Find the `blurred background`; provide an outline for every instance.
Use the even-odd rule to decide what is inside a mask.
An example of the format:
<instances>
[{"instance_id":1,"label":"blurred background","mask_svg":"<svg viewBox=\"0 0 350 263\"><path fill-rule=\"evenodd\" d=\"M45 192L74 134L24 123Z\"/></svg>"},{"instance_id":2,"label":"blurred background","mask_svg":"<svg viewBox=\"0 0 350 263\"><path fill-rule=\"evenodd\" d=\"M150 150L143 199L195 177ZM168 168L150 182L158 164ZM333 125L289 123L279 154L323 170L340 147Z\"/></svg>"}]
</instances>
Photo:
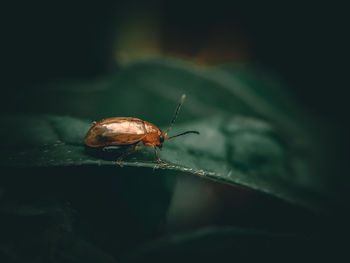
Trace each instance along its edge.
<instances>
[{"instance_id":1,"label":"blurred background","mask_svg":"<svg viewBox=\"0 0 350 263\"><path fill-rule=\"evenodd\" d=\"M339 207L332 222L338 222L338 215L345 215L347 198L349 142L347 83L345 79L345 58L347 25L344 9L332 3L260 2L226 1L220 0L212 1L120 0L116 1L102 0L97 2L81 1L23 1L8 3L3 7L1 40L2 44L2 61L4 66L0 108L3 113L32 113L43 112L35 104L43 98L36 88L57 81L78 81L92 82L119 71L125 65L142 58L171 57L192 62L204 67L233 63L259 68L263 74L273 76L282 82L301 110L312 119L315 134L327 145L326 160L323 172L334 178L334 185L340 189L337 197ZM256 222L246 221L248 217L264 214L264 201L260 203L251 195L237 191L232 195L225 186L212 187L205 182L191 182L191 177L178 182L182 190L175 188L173 196L181 195L186 190L186 199L196 199L204 191L208 194L203 201L207 204L202 208L195 203L190 206L181 198L173 202L167 215L170 232L179 224L186 227L193 225L192 220L202 217L205 224L214 220L208 210L220 217L214 210L220 205L221 200L231 198L225 206L239 208L243 204L232 200L242 200L251 204L242 218L234 218L234 223L256 226ZM293 214L293 210L283 207L278 203L268 208L270 212L277 207L286 213L282 220ZM114 180L125 182L123 177L118 179L107 178L105 182L99 182L102 189ZM189 214L177 219L178 209L195 212L196 216ZM77 177L72 184L72 195L82 177ZM85 206L84 200L78 200L86 213L82 217L91 213ZM114 196L107 194L95 202L102 202ZM105 239L99 246L108 247L109 239ZM267 216L260 224L272 224ZM114 203L110 201L100 210L107 209ZM34 101L28 101L29 93L34 93ZM225 218L221 223L232 220L234 216ZM87 184L95 185L94 176ZM258 212L250 214L249 209L257 209ZM109 235L107 227L101 235ZM347 217L339 217L339 221L345 221ZM124 209L122 200L118 205ZM88 196L89 188L83 193ZM134 174L132 170L125 175ZM62 171L56 170L57 176ZM137 189L143 189L141 184ZM88 202L94 202L92 197Z\"/></svg>"},{"instance_id":2,"label":"blurred background","mask_svg":"<svg viewBox=\"0 0 350 263\"><path fill-rule=\"evenodd\" d=\"M346 20L341 7L325 3L261 3L254 1L247 3L240 1L179 1L154 0L148 1L119 1L103 0L98 3L82 1L43 1L7 3L3 9L2 52L2 60L6 69L4 76L8 82L1 87L6 91L13 89L26 89L52 79L73 78L92 78L115 70L119 64L129 60L136 56L169 55L188 59L205 64L215 64L229 62L256 63L284 78L293 92L303 104L318 117L344 122L346 107L345 88L341 81L343 73L341 65L344 56Z\"/></svg>"}]
</instances>

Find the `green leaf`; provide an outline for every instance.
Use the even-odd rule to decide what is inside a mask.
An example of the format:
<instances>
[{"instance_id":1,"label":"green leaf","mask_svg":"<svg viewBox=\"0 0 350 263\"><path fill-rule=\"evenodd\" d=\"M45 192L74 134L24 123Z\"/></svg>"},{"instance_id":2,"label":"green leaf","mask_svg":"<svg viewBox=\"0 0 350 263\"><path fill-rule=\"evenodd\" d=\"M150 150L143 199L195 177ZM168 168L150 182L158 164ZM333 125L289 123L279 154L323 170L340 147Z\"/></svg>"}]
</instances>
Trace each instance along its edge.
<instances>
[{"instance_id":1,"label":"green leaf","mask_svg":"<svg viewBox=\"0 0 350 263\"><path fill-rule=\"evenodd\" d=\"M296 162L299 166L307 166L299 156L285 143L283 139L270 124L264 121L252 118L232 117L225 115L218 116L195 121L184 124L179 124L172 129L173 134L190 129L200 131L201 135L191 135L180 137L165 143L159 157L171 165L163 167L155 161L153 149L144 147L139 151L122 162L123 166L141 167L153 169L163 169L169 171L178 171L203 177L232 185L248 188L272 195L287 201L313 209L318 209L320 201L317 196L303 185L303 176L308 176L305 170L295 168ZM4 139L0 154L0 166L11 167L51 167L74 166L108 166L119 168L114 161L102 154L96 157L84 149L84 136L91 125L90 121L64 116L45 115L31 116L8 115L0 117L5 124L0 132L0 136Z\"/></svg>"},{"instance_id":2,"label":"green leaf","mask_svg":"<svg viewBox=\"0 0 350 263\"><path fill-rule=\"evenodd\" d=\"M301 206L317 212L323 208L324 188L318 186L325 185L310 161L318 152L312 149L314 136L309 135L311 123L304 113L299 111L291 96L283 91L283 87L265 74L249 67L234 65L225 65L218 67L202 67L183 61L163 58L135 62L124 66L113 74L96 79L53 82L22 93L16 100L16 113L0 115L2 145L0 152L1 180L0 184L1 218L20 222L8 230L6 222L0 223L7 234L0 241L0 253L16 255L28 250L19 243L19 250L8 246L12 237L38 244L32 254L37 255L46 239L45 233L53 228L52 236L47 239L53 241L52 245L64 259L78 260L85 257L80 253L91 246L92 258L101 258L101 262L110 260L110 256L131 261L167 254L167 261L179 259L173 254L184 253L196 257L200 252L203 260L207 259L204 251L232 256L243 250L247 253L270 251L280 244L295 245L293 236L276 236L272 234L235 228L208 229L154 241L139 250L135 250L135 257L123 257L126 251L133 253L133 248L177 227L166 221L169 204L179 215L183 212L172 194L175 182L191 175L229 185L211 184L215 189L212 193L221 196L203 209L212 207L220 200L215 216L225 215L219 223L259 227L276 231L288 228L299 233L313 222L309 215L315 215ZM188 130L199 130L201 135L186 135L166 142L160 154L161 159L169 163L165 168L156 162L153 149L144 147L124 160L121 167L114 163L119 154L87 150L84 145L84 136L94 121L113 116L126 116L135 117L151 122L165 130L171 119L179 98L183 93L187 94L187 99L173 128L170 136ZM64 208L70 202L72 209L72 222L61 216L51 209L57 205ZM43 234L36 239L26 238L27 229ZM189 195L182 195L181 183L175 186L185 203ZM48 216L55 221L47 227L40 228ZM237 187L265 193L266 197L249 191L238 191ZM23 222L30 222L25 231L18 230ZM62 249L56 240L70 245ZM225 194L228 189L229 194L238 193L238 197ZM204 187L196 189L201 196ZM297 205L293 207L280 200ZM263 211L267 216L260 216Z\"/></svg>"}]
</instances>

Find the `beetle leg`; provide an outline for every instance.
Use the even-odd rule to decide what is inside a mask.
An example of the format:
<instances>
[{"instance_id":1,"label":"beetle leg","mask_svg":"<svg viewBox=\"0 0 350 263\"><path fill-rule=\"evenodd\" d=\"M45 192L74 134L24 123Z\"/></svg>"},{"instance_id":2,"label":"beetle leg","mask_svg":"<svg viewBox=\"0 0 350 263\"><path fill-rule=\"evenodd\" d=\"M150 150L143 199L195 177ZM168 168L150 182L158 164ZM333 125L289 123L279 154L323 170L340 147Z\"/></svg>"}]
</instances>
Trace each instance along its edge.
<instances>
[{"instance_id":1,"label":"beetle leg","mask_svg":"<svg viewBox=\"0 0 350 263\"><path fill-rule=\"evenodd\" d=\"M160 160L156 146L154 145L153 147L155 151L156 158L159 164L164 165L164 166L168 165L168 164L164 162L161 160Z\"/></svg>"},{"instance_id":2,"label":"beetle leg","mask_svg":"<svg viewBox=\"0 0 350 263\"><path fill-rule=\"evenodd\" d=\"M116 164L120 165L122 160L123 159L130 154L134 152L141 147L138 145L134 145L133 149L127 152L125 152L117 159Z\"/></svg>"}]
</instances>

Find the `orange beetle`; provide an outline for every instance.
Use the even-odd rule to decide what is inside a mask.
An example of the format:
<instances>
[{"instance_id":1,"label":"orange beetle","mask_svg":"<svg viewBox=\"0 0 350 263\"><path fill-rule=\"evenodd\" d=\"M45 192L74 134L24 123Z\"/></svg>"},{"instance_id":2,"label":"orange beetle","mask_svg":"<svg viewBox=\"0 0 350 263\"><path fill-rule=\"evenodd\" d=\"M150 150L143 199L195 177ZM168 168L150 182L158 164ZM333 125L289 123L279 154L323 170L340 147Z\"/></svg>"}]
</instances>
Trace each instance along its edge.
<instances>
[{"instance_id":1,"label":"orange beetle","mask_svg":"<svg viewBox=\"0 0 350 263\"><path fill-rule=\"evenodd\" d=\"M168 164L160 160L158 153L157 148L161 149L164 141L190 133L199 134L199 131L188 131L174 136L168 137L168 134L175 121L186 96L183 94L177 107L173 118L166 132L164 133L157 127L153 124L137 118L127 117L115 117L104 119L94 124L89 130L85 138L85 143L88 147L101 148L104 150L115 149L122 149L133 145L133 150L127 152L125 151L117 160L116 162L119 166L122 159L129 154L139 149L138 143L142 142L144 146L154 147L157 162L163 165L167 165Z\"/></svg>"}]
</instances>

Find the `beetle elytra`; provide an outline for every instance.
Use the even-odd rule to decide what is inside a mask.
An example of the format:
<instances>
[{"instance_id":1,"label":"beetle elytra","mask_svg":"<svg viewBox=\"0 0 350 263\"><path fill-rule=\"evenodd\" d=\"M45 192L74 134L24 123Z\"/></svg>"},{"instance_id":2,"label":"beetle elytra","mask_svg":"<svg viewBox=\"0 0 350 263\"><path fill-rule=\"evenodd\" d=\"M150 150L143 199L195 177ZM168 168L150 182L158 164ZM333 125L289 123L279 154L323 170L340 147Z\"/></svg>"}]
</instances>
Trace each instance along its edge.
<instances>
[{"instance_id":1,"label":"beetle elytra","mask_svg":"<svg viewBox=\"0 0 350 263\"><path fill-rule=\"evenodd\" d=\"M89 147L107 149L121 149L129 146L133 147L131 151L124 151L122 155L117 159L116 163L119 165L124 157L130 154L140 148L139 143L142 142L144 146L153 147L155 151L156 158L159 164L166 165L168 164L160 160L157 148L161 149L163 145L164 141L172 139L179 136L192 133L199 134L199 131L187 131L174 136L168 137L168 134L172 127L178 115L180 109L186 97L184 93L177 107L173 118L166 132L164 133L156 126L149 122L137 118L127 117L115 117L104 119L95 123L89 130L85 137L85 144Z\"/></svg>"}]
</instances>

